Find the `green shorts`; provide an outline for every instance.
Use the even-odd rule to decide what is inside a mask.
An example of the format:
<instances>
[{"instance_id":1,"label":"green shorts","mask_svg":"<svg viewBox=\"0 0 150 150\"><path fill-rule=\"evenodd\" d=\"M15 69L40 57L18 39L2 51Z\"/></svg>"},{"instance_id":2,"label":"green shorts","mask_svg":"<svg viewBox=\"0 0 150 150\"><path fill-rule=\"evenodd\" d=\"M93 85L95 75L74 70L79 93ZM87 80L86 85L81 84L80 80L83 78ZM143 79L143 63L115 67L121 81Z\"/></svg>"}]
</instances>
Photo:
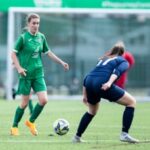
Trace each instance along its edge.
<instances>
[{"instance_id":1,"label":"green shorts","mask_svg":"<svg viewBox=\"0 0 150 150\"><path fill-rule=\"evenodd\" d=\"M30 79L20 78L19 81L18 89L17 94L28 95L30 94L32 88L35 93L37 92L44 91L46 91L47 90L44 78L42 77L40 78L34 79Z\"/></svg>"}]
</instances>

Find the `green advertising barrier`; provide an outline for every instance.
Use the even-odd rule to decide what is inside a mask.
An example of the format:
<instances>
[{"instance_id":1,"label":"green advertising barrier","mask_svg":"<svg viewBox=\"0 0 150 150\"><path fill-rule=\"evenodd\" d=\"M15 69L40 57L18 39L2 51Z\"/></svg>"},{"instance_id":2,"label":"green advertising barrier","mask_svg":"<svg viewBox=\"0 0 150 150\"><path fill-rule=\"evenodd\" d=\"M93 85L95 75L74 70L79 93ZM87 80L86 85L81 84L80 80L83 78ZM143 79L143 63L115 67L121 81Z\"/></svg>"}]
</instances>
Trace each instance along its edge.
<instances>
[{"instance_id":1,"label":"green advertising barrier","mask_svg":"<svg viewBox=\"0 0 150 150\"><path fill-rule=\"evenodd\" d=\"M104 8L119 9L123 8L132 9L150 9L150 0L0 0L0 11L8 11L8 8L11 7L51 7L56 8L54 7L69 8Z\"/></svg>"}]
</instances>

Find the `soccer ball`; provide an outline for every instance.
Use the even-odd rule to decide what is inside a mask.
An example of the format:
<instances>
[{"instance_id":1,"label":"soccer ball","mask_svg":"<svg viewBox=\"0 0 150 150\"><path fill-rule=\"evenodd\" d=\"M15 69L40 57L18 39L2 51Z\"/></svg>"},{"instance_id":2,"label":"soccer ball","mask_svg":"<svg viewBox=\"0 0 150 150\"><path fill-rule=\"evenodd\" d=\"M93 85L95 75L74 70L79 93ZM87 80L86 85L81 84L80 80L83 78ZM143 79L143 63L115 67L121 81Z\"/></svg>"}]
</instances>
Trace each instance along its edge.
<instances>
[{"instance_id":1,"label":"soccer ball","mask_svg":"<svg viewBox=\"0 0 150 150\"><path fill-rule=\"evenodd\" d=\"M59 135L63 135L67 134L67 133L69 130L69 122L67 120L63 119L60 119L56 120L53 124L53 128L55 133Z\"/></svg>"}]
</instances>

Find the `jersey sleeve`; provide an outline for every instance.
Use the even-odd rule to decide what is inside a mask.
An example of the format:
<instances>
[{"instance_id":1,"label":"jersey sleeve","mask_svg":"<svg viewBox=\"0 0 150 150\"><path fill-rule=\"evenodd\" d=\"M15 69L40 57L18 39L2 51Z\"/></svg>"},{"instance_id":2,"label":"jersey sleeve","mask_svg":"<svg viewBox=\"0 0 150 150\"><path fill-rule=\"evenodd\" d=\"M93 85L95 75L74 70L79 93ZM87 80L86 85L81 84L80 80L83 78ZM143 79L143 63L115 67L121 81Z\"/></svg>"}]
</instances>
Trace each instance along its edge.
<instances>
[{"instance_id":1,"label":"jersey sleeve","mask_svg":"<svg viewBox=\"0 0 150 150\"><path fill-rule=\"evenodd\" d=\"M43 51L42 52L46 54L49 53L47 52L51 50L50 49L48 45L47 41L44 35L43 36Z\"/></svg>"},{"instance_id":2,"label":"jersey sleeve","mask_svg":"<svg viewBox=\"0 0 150 150\"><path fill-rule=\"evenodd\" d=\"M17 53L22 49L23 45L23 37L24 36L20 35L15 44L14 49L13 51Z\"/></svg>"},{"instance_id":3,"label":"jersey sleeve","mask_svg":"<svg viewBox=\"0 0 150 150\"><path fill-rule=\"evenodd\" d=\"M113 74L115 74L119 77L118 78L126 71L127 71L127 70L129 67L129 63L125 60L121 62L120 62L116 68L114 69Z\"/></svg>"}]
</instances>

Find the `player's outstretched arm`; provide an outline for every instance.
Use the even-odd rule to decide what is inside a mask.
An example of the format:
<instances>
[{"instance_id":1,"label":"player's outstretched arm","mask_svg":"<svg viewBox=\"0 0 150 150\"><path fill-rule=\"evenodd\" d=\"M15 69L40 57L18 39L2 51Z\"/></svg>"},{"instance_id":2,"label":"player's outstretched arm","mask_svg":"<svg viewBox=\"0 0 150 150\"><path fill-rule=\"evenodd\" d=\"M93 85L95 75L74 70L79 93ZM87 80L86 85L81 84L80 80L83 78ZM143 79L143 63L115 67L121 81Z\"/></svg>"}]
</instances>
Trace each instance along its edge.
<instances>
[{"instance_id":1,"label":"player's outstretched arm","mask_svg":"<svg viewBox=\"0 0 150 150\"><path fill-rule=\"evenodd\" d=\"M56 62L60 64L64 67L65 70L69 70L69 65L58 57L51 51L50 51L47 53L49 57L50 58Z\"/></svg>"}]
</instances>

